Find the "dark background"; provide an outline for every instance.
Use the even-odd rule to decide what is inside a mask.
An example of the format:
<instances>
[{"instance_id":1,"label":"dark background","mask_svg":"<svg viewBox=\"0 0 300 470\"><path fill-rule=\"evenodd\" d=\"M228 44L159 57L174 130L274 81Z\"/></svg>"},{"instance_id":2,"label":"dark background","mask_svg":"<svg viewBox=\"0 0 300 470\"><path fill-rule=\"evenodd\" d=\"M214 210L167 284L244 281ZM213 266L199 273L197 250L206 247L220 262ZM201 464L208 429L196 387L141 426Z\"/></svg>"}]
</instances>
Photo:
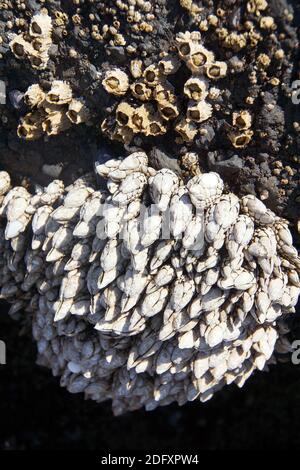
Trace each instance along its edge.
<instances>
[{"instance_id":1,"label":"dark background","mask_svg":"<svg viewBox=\"0 0 300 470\"><path fill-rule=\"evenodd\" d=\"M0 365L0 449L88 449L101 451L124 450L174 450L189 449L195 451L199 449L281 449L300 448L300 365L296 366L288 362L272 366L269 373L258 372L251 377L243 388L239 389L234 385L225 388L210 401L203 404L196 402L180 407L174 405L163 407L151 412L137 411L118 417L112 415L110 403L98 404L84 400L82 394L73 395L60 387L58 379L52 377L50 371L35 365L36 347L28 335L21 335L19 326L6 315L6 304L0 304L0 338L7 343L7 365ZM300 328L294 325L294 337L300 339Z\"/></svg>"}]
</instances>

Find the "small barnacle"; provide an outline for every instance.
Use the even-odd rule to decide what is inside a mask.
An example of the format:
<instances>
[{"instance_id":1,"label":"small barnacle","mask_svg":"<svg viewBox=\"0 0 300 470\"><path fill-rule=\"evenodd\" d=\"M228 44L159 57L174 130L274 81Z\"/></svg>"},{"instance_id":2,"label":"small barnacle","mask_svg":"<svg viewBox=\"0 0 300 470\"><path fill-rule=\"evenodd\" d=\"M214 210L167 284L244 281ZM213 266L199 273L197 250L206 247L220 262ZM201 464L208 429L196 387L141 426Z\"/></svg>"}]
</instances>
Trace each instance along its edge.
<instances>
[{"instance_id":1,"label":"small barnacle","mask_svg":"<svg viewBox=\"0 0 300 470\"><path fill-rule=\"evenodd\" d=\"M45 93L42 89L39 84L32 84L27 90L24 95L24 101L26 105L32 108L36 106L37 106L41 105L45 98Z\"/></svg>"},{"instance_id":2,"label":"small barnacle","mask_svg":"<svg viewBox=\"0 0 300 470\"><path fill-rule=\"evenodd\" d=\"M260 14L260 12L265 10L268 6L268 4L266 0L248 0L247 5L247 11L250 13L255 13L258 17Z\"/></svg>"},{"instance_id":3,"label":"small barnacle","mask_svg":"<svg viewBox=\"0 0 300 470\"><path fill-rule=\"evenodd\" d=\"M175 127L176 132L178 133L185 142L192 142L197 134L198 130L196 126L193 122L189 121L186 121L188 120L184 118L178 122Z\"/></svg>"},{"instance_id":4,"label":"small barnacle","mask_svg":"<svg viewBox=\"0 0 300 470\"><path fill-rule=\"evenodd\" d=\"M198 175L201 173L199 166L199 159L197 153L193 152L186 152L181 158L181 164L188 172L188 177Z\"/></svg>"},{"instance_id":5,"label":"small barnacle","mask_svg":"<svg viewBox=\"0 0 300 470\"><path fill-rule=\"evenodd\" d=\"M252 118L250 112L246 110L245 110L238 112L234 112L232 116L232 120L233 126L237 127L241 130L246 130L250 128L252 123Z\"/></svg>"},{"instance_id":6,"label":"small barnacle","mask_svg":"<svg viewBox=\"0 0 300 470\"><path fill-rule=\"evenodd\" d=\"M207 89L208 85L206 80L198 77L192 77L186 81L184 85L184 93L188 98L193 100L196 101L204 100L206 97L208 93Z\"/></svg>"},{"instance_id":7,"label":"small barnacle","mask_svg":"<svg viewBox=\"0 0 300 470\"><path fill-rule=\"evenodd\" d=\"M213 52L209 51L203 46L199 44L196 44L186 62L187 67L194 73L199 73L203 70L204 66L208 66L208 65L213 63L214 61L214 56Z\"/></svg>"},{"instance_id":8,"label":"small barnacle","mask_svg":"<svg viewBox=\"0 0 300 470\"><path fill-rule=\"evenodd\" d=\"M138 99L142 101L148 101L151 99L152 95L152 90L144 81L140 79L135 82L130 86L133 96Z\"/></svg>"},{"instance_id":9,"label":"small barnacle","mask_svg":"<svg viewBox=\"0 0 300 470\"><path fill-rule=\"evenodd\" d=\"M168 81L164 81L157 84L153 91L153 95L154 99L158 102L166 102L175 103L176 101L175 90L173 86Z\"/></svg>"},{"instance_id":10,"label":"small barnacle","mask_svg":"<svg viewBox=\"0 0 300 470\"><path fill-rule=\"evenodd\" d=\"M115 34L114 33L113 41L115 46L124 46L126 45L126 41L123 35L119 33Z\"/></svg>"},{"instance_id":11,"label":"small barnacle","mask_svg":"<svg viewBox=\"0 0 300 470\"><path fill-rule=\"evenodd\" d=\"M158 108L159 112L164 119L169 120L175 119L179 114L179 109L177 105L173 103L166 101L162 101L158 102Z\"/></svg>"},{"instance_id":12,"label":"small barnacle","mask_svg":"<svg viewBox=\"0 0 300 470\"><path fill-rule=\"evenodd\" d=\"M38 52L35 51L30 54L28 54L31 65L34 69L36 69L41 70L46 68L49 59L48 50L49 49L45 49L44 51Z\"/></svg>"},{"instance_id":13,"label":"small barnacle","mask_svg":"<svg viewBox=\"0 0 300 470\"><path fill-rule=\"evenodd\" d=\"M135 78L139 78L142 76L143 68L143 63L142 61L138 59L133 59L135 60L131 60L130 65L130 71L133 77Z\"/></svg>"},{"instance_id":14,"label":"small barnacle","mask_svg":"<svg viewBox=\"0 0 300 470\"><path fill-rule=\"evenodd\" d=\"M270 16L265 16L260 19L260 27L263 29L274 29L275 25L274 18Z\"/></svg>"},{"instance_id":15,"label":"small barnacle","mask_svg":"<svg viewBox=\"0 0 300 470\"><path fill-rule=\"evenodd\" d=\"M228 29L224 28L218 28L217 30L216 28L216 33L218 37L221 41L224 41L228 35L229 33L228 34Z\"/></svg>"},{"instance_id":16,"label":"small barnacle","mask_svg":"<svg viewBox=\"0 0 300 470\"><path fill-rule=\"evenodd\" d=\"M41 53L45 51L48 51L49 47L49 42L45 41L43 38L37 37L32 39L31 44L35 52Z\"/></svg>"},{"instance_id":17,"label":"small barnacle","mask_svg":"<svg viewBox=\"0 0 300 470\"><path fill-rule=\"evenodd\" d=\"M269 67L270 63L271 63L271 59L270 58L267 54L262 53L257 57L258 67L261 68L265 68Z\"/></svg>"},{"instance_id":18,"label":"small barnacle","mask_svg":"<svg viewBox=\"0 0 300 470\"><path fill-rule=\"evenodd\" d=\"M221 93L220 89L219 89L215 87L211 87L209 90L208 97L212 100L217 100L219 97Z\"/></svg>"},{"instance_id":19,"label":"small barnacle","mask_svg":"<svg viewBox=\"0 0 300 470\"><path fill-rule=\"evenodd\" d=\"M32 37L42 37L46 38L50 37L52 29L52 24L51 17L46 14L36 14L38 15L34 15L31 21L30 25L29 32Z\"/></svg>"},{"instance_id":20,"label":"small barnacle","mask_svg":"<svg viewBox=\"0 0 300 470\"><path fill-rule=\"evenodd\" d=\"M278 86L280 84L280 80L276 77L272 77L270 80L271 85L274 86Z\"/></svg>"},{"instance_id":21,"label":"small barnacle","mask_svg":"<svg viewBox=\"0 0 300 470\"><path fill-rule=\"evenodd\" d=\"M251 30L248 35L248 39L249 37L251 47L256 47L257 43L262 40L262 36L257 32L255 30Z\"/></svg>"},{"instance_id":22,"label":"small barnacle","mask_svg":"<svg viewBox=\"0 0 300 470\"><path fill-rule=\"evenodd\" d=\"M23 118L21 118L20 122L17 128L17 133L18 137L27 140L35 140L41 137L43 133L42 126L42 122L45 116L42 111L37 111L30 113L26 114Z\"/></svg>"},{"instance_id":23,"label":"small barnacle","mask_svg":"<svg viewBox=\"0 0 300 470\"><path fill-rule=\"evenodd\" d=\"M59 80L54 80L51 85L51 89L49 91L46 95L46 101L53 104L57 104L59 105L69 103L72 99L72 90L70 86L70 85L63 81Z\"/></svg>"},{"instance_id":24,"label":"small barnacle","mask_svg":"<svg viewBox=\"0 0 300 470\"><path fill-rule=\"evenodd\" d=\"M128 125L132 117L133 113L135 110L131 105L125 102L121 102L118 106L116 110L116 119L117 123L121 126L125 126Z\"/></svg>"},{"instance_id":25,"label":"small barnacle","mask_svg":"<svg viewBox=\"0 0 300 470\"><path fill-rule=\"evenodd\" d=\"M152 64L144 70L143 75L144 78L146 83L150 86L155 86L159 83L160 79L160 71L158 65L154 64Z\"/></svg>"},{"instance_id":26,"label":"small barnacle","mask_svg":"<svg viewBox=\"0 0 300 470\"><path fill-rule=\"evenodd\" d=\"M120 69L116 68L106 72L105 77L102 82L102 84L106 91L117 96L125 95L129 87L129 82L127 74Z\"/></svg>"},{"instance_id":27,"label":"small barnacle","mask_svg":"<svg viewBox=\"0 0 300 470\"><path fill-rule=\"evenodd\" d=\"M129 125L130 128L132 128L133 132L139 133L139 132L143 133L149 126L151 113L152 115L153 113L153 109L151 105L147 104L143 104L137 108L135 108L132 114L131 119Z\"/></svg>"},{"instance_id":28,"label":"small barnacle","mask_svg":"<svg viewBox=\"0 0 300 470\"><path fill-rule=\"evenodd\" d=\"M15 56L19 59L24 58L29 55L33 53L33 48L31 44L29 42L25 41L22 35L16 35L9 44L10 48Z\"/></svg>"},{"instance_id":29,"label":"small barnacle","mask_svg":"<svg viewBox=\"0 0 300 470\"><path fill-rule=\"evenodd\" d=\"M72 99L72 100L69 105L68 110L66 114L70 121L74 124L79 124L85 122L87 122L90 116L90 113L87 107L82 99Z\"/></svg>"},{"instance_id":30,"label":"small barnacle","mask_svg":"<svg viewBox=\"0 0 300 470\"><path fill-rule=\"evenodd\" d=\"M245 130L244 132L229 132L228 136L232 144L235 148L242 148L246 147L249 143L253 135L253 131L249 130Z\"/></svg>"},{"instance_id":31,"label":"small barnacle","mask_svg":"<svg viewBox=\"0 0 300 470\"><path fill-rule=\"evenodd\" d=\"M150 117L149 124L147 128L145 129L144 134L147 136L155 136L162 135L166 133L167 129L161 117L157 112L156 114Z\"/></svg>"},{"instance_id":32,"label":"small barnacle","mask_svg":"<svg viewBox=\"0 0 300 470\"><path fill-rule=\"evenodd\" d=\"M224 46L237 52L246 47L247 43L247 38L246 34L239 34L235 32L233 32L226 36L224 40ZM250 34L249 32L249 36L250 38Z\"/></svg>"},{"instance_id":33,"label":"small barnacle","mask_svg":"<svg viewBox=\"0 0 300 470\"><path fill-rule=\"evenodd\" d=\"M215 62L211 64L208 64L205 68L205 69L207 76L211 79L217 79L225 77L227 73L227 66L226 62L218 61Z\"/></svg>"},{"instance_id":34,"label":"small barnacle","mask_svg":"<svg viewBox=\"0 0 300 470\"><path fill-rule=\"evenodd\" d=\"M173 74L177 72L181 65L180 61L176 56L172 55L167 55L159 61L158 65L160 70L163 75L169 75Z\"/></svg>"},{"instance_id":35,"label":"small barnacle","mask_svg":"<svg viewBox=\"0 0 300 470\"><path fill-rule=\"evenodd\" d=\"M212 106L204 100L196 102L191 100L188 104L187 113L187 119L188 121L203 122L210 118L212 115Z\"/></svg>"},{"instance_id":36,"label":"small barnacle","mask_svg":"<svg viewBox=\"0 0 300 470\"><path fill-rule=\"evenodd\" d=\"M43 131L47 133L49 136L58 134L62 131L66 130L67 129L71 126L71 122L70 121L67 117L65 113L65 112L60 110L48 115L47 115L46 119L42 122L42 127Z\"/></svg>"},{"instance_id":37,"label":"small barnacle","mask_svg":"<svg viewBox=\"0 0 300 470\"><path fill-rule=\"evenodd\" d=\"M183 33L183 32L178 33L176 37L176 44L178 51L179 57L184 60L186 61L193 52L194 51L196 46L198 46L201 40L201 33L196 31L192 32L186 31L188 32Z\"/></svg>"}]
</instances>

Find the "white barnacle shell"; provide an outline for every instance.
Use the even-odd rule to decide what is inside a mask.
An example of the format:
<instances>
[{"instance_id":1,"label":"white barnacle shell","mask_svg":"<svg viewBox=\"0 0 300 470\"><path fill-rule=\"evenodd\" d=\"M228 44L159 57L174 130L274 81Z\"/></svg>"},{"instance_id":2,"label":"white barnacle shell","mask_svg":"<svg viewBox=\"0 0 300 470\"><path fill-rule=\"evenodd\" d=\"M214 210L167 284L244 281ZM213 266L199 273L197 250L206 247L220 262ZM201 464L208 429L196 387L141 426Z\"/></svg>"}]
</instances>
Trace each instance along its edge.
<instances>
[{"instance_id":1,"label":"white barnacle shell","mask_svg":"<svg viewBox=\"0 0 300 470\"><path fill-rule=\"evenodd\" d=\"M195 214L190 221L187 226L183 235L182 244L185 249L192 250L200 250L204 249L205 244L204 237L204 219L202 214Z\"/></svg>"},{"instance_id":2,"label":"white barnacle shell","mask_svg":"<svg viewBox=\"0 0 300 470\"><path fill-rule=\"evenodd\" d=\"M197 134L198 133L198 129L194 123L184 118L183 118L176 124L175 129L176 131L180 136L184 142L192 142Z\"/></svg>"},{"instance_id":3,"label":"white barnacle shell","mask_svg":"<svg viewBox=\"0 0 300 470\"><path fill-rule=\"evenodd\" d=\"M41 105L45 98L45 93L42 89L39 84L34 84L30 86L29 86L27 90L24 95L24 101L26 104L32 108Z\"/></svg>"},{"instance_id":4,"label":"white barnacle shell","mask_svg":"<svg viewBox=\"0 0 300 470\"><path fill-rule=\"evenodd\" d=\"M117 168L110 171L109 176L112 181L118 182L122 180L131 173L136 172L147 172L148 163L148 159L147 155L143 152L134 152L127 157L121 161Z\"/></svg>"},{"instance_id":5,"label":"white barnacle shell","mask_svg":"<svg viewBox=\"0 0 300 470\"><path fill-rule=\"evenodd\" d=\"M191 200L195 207L202 210L206 209L210 205L220 197L223 191L223 181L217 173L211 172L206 174L197 175L188 181L187 186Z\"/></svg>"},{"instance_id":6,"label":"white barnacle shell","mask_svg":"<svg viewBox=\"0 0 300 470\"><path fill-rule=\"evenodd\" d=\"M166 304L168 298L169 292L168 288L164 287L161 287L145 296L141 304L141 315L148 317L151 317L161 312Z\"/></svg>"},{"instance_id":7,"label":"white barnacle shell","mask_svg":"<svg viewBox=\"0 0 300 470\"><path fill-rule=\"evenodd\" d=\"M66 113L66 115L73 124L78 124L82 123L87 122L90 116L90 113L83 99L74 99L74 97L70 103L69 102L68 110Z\"/></svg>"},{"instance_id":8,"label":"white barnacle shell","mask_svg":"<svg viewBox=\"0 0 300 470\"><path fill-rule=\"evenodd\" d=\"M226 247L229 255L231 259L236 259L243 249L243 248L247 246L251 240L253 236L254 230L254 225L253 221L249 216L243 215L239 215L235 223L231 228L229 233L226 239Z\"/></svg>"},{"instance_id":9,"label":"white barnacle shell","mask_svg":"<svg viewBox=\"0 0 300 470\"><path fill-rule=\"evenodd\" d=\"M115 268L118 264L120 256L120 242L116 239L109 239L105 245L102 251L100 258L100 264L104 272L110 271Z\"/></svg>"},{"instance_id":10,"label":"white barnacle shell","mask_svg":"<svg viewBox=\"0 0 300 470\"><path fill-rule=\"evenodd\" d=\"M181 311L189 303L193 296L195 291L195 286L193 280L182 276L174 282L172 293L170 299L170 307L175 311Z\"/></svg>"},{"instance_id":11,"label":"white barnacle shell","mask_svg":"<svg viewBox=\"0 0 300 470\"><path fill-rule=\"evenodd\" d=\"M160 238L161 227L162 223L162 217L157 207L155 206L150 206L146 211L144 215L143 220L141 238L141 243L144 247L148 247Z\"/></svg>"},{"instance_id":12,"label":"white barnacle shell","mask_svg":"<svg viewBox=\"0 0 300 470\"><path fill-rule=\"evenodd\" d=\"M45 227L46 224L49 219L50 215L53 211L52 207L50 206L45 205L38 208L35 213L32 220L32 228L34 235L38 236L44 233Z\"/></svg>"},{"instance_id":13,"label":"white barnacle shell","mask_svg":"<svg viewBox=\"0 0 300 470\"><path fill-rule=\"evenodd\" d=\"M143 72L143 76L145 81L149 86L154 87L160 80L160 69L157 64L151 64L150 66L146 67L144 71Z\"/></svg>"},{"instance_id":14,"label":"white barnacle shell","mask_svg":"<svg viewBox=\"0 0 300 470\"><path fill-rule=\"evenodd\" d=\"M50 136L53 135L56 135L63 131L67 129L71 126L71 123L68 118L67 118L65 113L60 110L48 115L44 121L42 123L42 130Z\"/></svg>"},{"instance_id":15,"label":"white barnacle shell","mask_svg":"<svg viewBox=\"0 0 300 470\"><path fill-rule=\"evenodd\" d=\"M220 61L216 61L212 63L208 63L205 68L205 70L206 74L209 79L216 80L225 77L227 73L227 66L226 62Z\"/></svg>"},{"instance_id":16,"label":"white barnacle shell","mask_svg":"<svg viewBox=\"0 0 300 470\"><path fill-rule=\"evenodd\" d=\"M260 224L265 225L271 224L275 221L273 212L268 209L263 202L258 199L253 195L248 195L241 198L241 205L243 212L250 215L254 220L256 222Z\"/></svg>"},{"instance_id":17,"label":"white barnacle shell","mask_svg":"<svg viewBox=\"0 0 300 470\"><path fill-rule=\"evenodd\" d=\"M243 268L236 272L228 272L228 276L219 279L217 284L220 288L224 290L228 289L247 290L251 287L256 284L256 280L253 272L245 270Z\"/></svg>"},{"instance_id":18,"label":"white barnacle shell","mask_svg":"<svg viewBox=\"0 0 300 470\"><path fill-rule=\"evenodd\" d=\"M124 219L125 208L111 203L105 203L103 210L104 232L108 238L113 238L117 236L120 232L122 228Z\"/></svg>"},{"instance_id":19,"label":"white barnacle shell","mask_svg":"<svg viewBox=\"0 0 300 470\"><path fill-rule=\"evenodd\" d=\"M34 50L30 42L26 41L23 36L24 35L15 35L9 44L10 48L15 56L16 58L21 59L26 57L34 52Z\"/></svg>"},{"instance_id":20,"label":"white barnacle shell","mask_svg":"<svg viewBox=\"0 0 300 470\"><path fill-rule=\"evenodd\" d=\"M56 104L60 105L63 104L70 103L72 99L72 90L70 86L67 82L59 80L56 80L52 81L50 90L48 92L45 97L46 101L52 104Z\"/></svg>"},{"instance_id":21,"label":"white barnacle shell","mask_svg":"<svg viewBox=\"0 0 300 470\"><path fill-rule=\"evenodd\" d=\"M139 172L133 172L128 175L121 183L117 191L113 194L112 198L113 202L120 205L120 206L124 206L139 198L141 195L147 182L147 178L143 173Z\"/></svg>"},{"instance_id":22,"label":"white barnacle shell","mask_svg":"<svg viewBox=\"0 0 300 470\"><path fill-rule=\"evenodd\" d=\"M293 261L295 261L299 265L298 253L295 247L293 247L293 241L291 233L288 228L287 224L281 221L277 221L275 224L275 234L276 240L278 244L278 247L281 253L286 256Z\"/></svg>"},{"instance_id":23,"label":"white barnacle shell","mask_svg":"<svg viewBox=\"0 0 300 470\"><path fill-rule=\"evenodd\" d=\"M180 67L181 64L179 58L174 55L169 54L162 58L158 63L159 69L163 75L170 75L176 73Z\"/></svg>"},{"instance_id":24,"label":"white barnacle shell","mask_svg":"<svg viewBox=\"0 0 300 470\"><path fill-rule=\"evenodd\" d=\"M117 159L111 159L106 162L102 164L97 163L96 161L95 166L96 173L100 176L104 178L110 178L110 173L117 169L118 169L121 163L121 160Z\"/></svg>"},{"instance_id":25,"label":"white barnacle shell","mask_svg":"<svg viewBox=\"0 0 300 470\"><path fill-rule=\"evenodd\" d=\"M130 87L133 96L137 99L141 101L149 101L152 97L152 95L153 91L151 87L141 79L134 82Z\"/></svg>"},{"instance_id":26,"label":"white barnacle shell","mask_svg":"<svg viewBox=\"0 0 300 470\"><path fill-rule=\"evenodd\" d=\"M189 99L197 102L198 101L204 101L208 93L208 85L207 80L196 76L193 76L187 80L184 85L184 93Z\"/></svg>"},{"instance_id":27,"label":"white barnacle shell","mask_svg":"<svg viewBox=\"0 0 300 470\"><path fill-rule=\"evenodd\" d=\"M109 93L119 96L125 95L129 87L129 82L127 74L119 68L115 68L106 72L102 84L105 90Z\"/></svg>"},{"instance_id":28,"label":"white barnacle shell","mask_svg":"<svg viewBox=\"0 0 300 470\"><path fill-rule=\"evenodd\" d=\"M164 240L160 242L159 242L154 251L150 264L150 270L153 271L157 269L168 259L171 254L173 248L174 242L173 240Z\"/></svg>"},{"instance_id":29,"label":"white barnacle shell","mask_svg":"<svg viewBox=\"0 0 300 470\"><path fill-rule=\"evenodd\" d=\"M149 184L150 188L150 193L153 201L157 206L160 211L165 211L169 204L170 199L178 187L179 183L178 178L175 173L167 169L163 169L158 171L154 177L150 178Z\"/></svg>"},{"instance_id":30,"label":"white barnacle shell","mask_svg":"<svg viewBox=\"0 0 300 470\"><path fill-rule=\"evenodd\" d=\"M179 116L179 108L177 104L175 103L170 102L166 100L162 100L158 102L158 110L161 115L163 119L168 120L166 121L172 120Z\"/></svg>"},{"instance_id":31,"label":"white barnacle shell","mask_svg":"<svg viewBox=\"0 0 300 470\"><path fill-rule=\"evenodd\" d=\"M239 213L239 199L234 194L230 193L221 196L211 208L209 208L206 218L205 236L206 240L210 243L217 243L216 248L218 245L217 238L224 236L224 232L236 221Z\"/></svg>"},{"instance_id":32,"label":"white barnacle shell","mask_svg":"<svg viewBox=\"0 0 300 470\"><path fill-rule=\"evenodd\" d=\"M186 188L179 188L178 192L172 198L170 204L170 228L172 235L176 238L180 236L187 228L189 223L192 219L193 215L193 207L188 193L187 192Z\"/></svg>"},{"instance_id":33,"label":"white barnacle shell","mask_svg":"<svg viewBox=\"0 0 300 470\"><path fill-rule=\"evenodd\" d=\"M205 121L211 117L212 115L212 107L209 103L204 100L199 100L201 101L191 101L188 103L187 114L187 120L190 121L194 121L200 123Z\"/></svg>"},{"instance_id":34,"label":"white barnacle shell","mask_svg":"<svg viewBox=\"0 0 300 470\"><path fill-rule=\"evenodd\" d=\"M5 171L0 171L0 197L5 195L9 190L11 186L11 182L9 174Z\"/></svg>"},{"instance_id":35,"label":"white barnacle shell","mask_svg":"<svg viewBox=\"0 0 300 470\"><path fill-rule=\"evenodd\" d=\"M186 61L187 67L194 73L201 73L205 67L206 69L210 64L214 62L214 54L210 51L200 44L196 44L191 47L191 51Z\"/></svg>"},{"instance_id":36,"label":"white barnacle shell","mask_svg":"<svg viewBox=\"0 0 300 470\"><path fill-rule=\"evenodd\" d=\"M50 37L52 29L52 21L50 16L46 14L37 14L33 16L31 21L30 26L29 32L32 37L39 37L46 38L46 39Z\"/></svg>"}]
</instances>

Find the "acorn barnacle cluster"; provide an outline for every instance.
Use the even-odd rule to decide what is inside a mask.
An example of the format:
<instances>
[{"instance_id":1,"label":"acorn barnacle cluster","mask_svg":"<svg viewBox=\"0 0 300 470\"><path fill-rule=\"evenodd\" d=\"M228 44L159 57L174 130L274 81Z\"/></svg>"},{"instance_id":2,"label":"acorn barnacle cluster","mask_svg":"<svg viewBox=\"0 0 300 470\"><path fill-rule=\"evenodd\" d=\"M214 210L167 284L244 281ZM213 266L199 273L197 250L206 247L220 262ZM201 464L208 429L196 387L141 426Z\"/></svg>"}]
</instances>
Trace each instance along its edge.
<instances>
[{"instance_id":1,"label":"acorn barnacle cluster","mask_svg":"<svg viewBox=\"0 0 300 470\"><path fill-rule=\"evenodd\" d=\"M31 66L36 69L41 70L46 68L49 58L49 52L52 42L51 36L52 30L52 22L51 17L46 14L40 13L33 16L30 25L28 33L24 34L15 35L10 44L11 49L16 58L21 59L29 59Z\"/></svg>"},{"instance_id":2,"label":"acorn barnacle cluster","mask_svg":"<svg viewBox=\"0 0 300 470\"><path fill-rule=\"evenodd\" d=\"M39 364L52 368L53 373L61 377L61 384L73 393L84 392L86 397L100 402L111 398L115 414L144 407L148 410L176 401L180 404L196 399L207 401L219 389L234 382L241 387L256 369L262 370L275 361L274 351L287 352L290 347L285 337L287 332L286 319L294 310L300 291L299 275L300 261L286 221L276 216L260 200L250 195L239 198L232 193L225 193L221 177L214 172L194 175L186 184L169 169L155 170L148 165L147 155L143 152L135 152L122 160L114 159L96 165L96 172L106 184L99 189L94 175L88 174L66 188L59 179L32 195L23 187L11 187L8 173L0 172L0 295L12 303L11 314L16 317L24 308L31 315L33 335L37 343Z\"/></svg>"},{"instance_id":3,"label":"acorn barnacle cluster","mask_svg":"<svg viewBox=\"0 0 300 470\"><path fill-rule=\"evenodd\" d=\"M242 110L237 112L233 112L232 117L232 121L233 129L230 131L228 136L232 144L236 148L242 148L246 147L249 143L253 135L253 130L251 130L252 120L252 116L248 110Z\"/></svg>"},{"instance_id":4,"label":"acorn barnacle cluster","mask_svg":"<svg viewBox=\"0 0 300 470\"><path fill-rule=\"evenodd\" d=\"M107 71L102 82L104 89L109 93L118 97L126 98L117 105L114 117L109 116L101 123L101 129L112 139L120 140L126 143L130 143L135 134L142 134L146 136L156 136L165 134L172 125L182 141L189 142L193 141L199 130L201 123L207 120L212 116L213 108L209 100L213 101L218 95L218 91L215 87L209 88L210 82L225 77L227 73L227 63L215 60L214 54L202 45L200 32L186 32L177 34L176 41L177 53L164 53L158 62L145 67L140 59L132 60L130 64L130 74L134 80L130 80L129 74L123 70L116 68ZM183 89L183 96L187 102L187 110L185 111L168 76L175 75L181 66L183 61L192 74L184 84Z\"/></svg>"},{"instance_id":5,"label":"acorn barnacle cluster","mask_svg":"<svg viewBox=\"0 0 300 470\"><path fill-rule=\"evenodd\" d=\"M24 95L24 102L32 110L21 118L17 130L18 137L28 140L34 140L39 138L45 133L50 136L55 135L69 128L74 124L78 124L87 122L90 116L89 110L82 99L77 99L73 97L72 89L68 83L60 80L54 80L51 84L50 88L46 93L39 84L34 84L29 87Z\"/></svg>"}]
</instances>

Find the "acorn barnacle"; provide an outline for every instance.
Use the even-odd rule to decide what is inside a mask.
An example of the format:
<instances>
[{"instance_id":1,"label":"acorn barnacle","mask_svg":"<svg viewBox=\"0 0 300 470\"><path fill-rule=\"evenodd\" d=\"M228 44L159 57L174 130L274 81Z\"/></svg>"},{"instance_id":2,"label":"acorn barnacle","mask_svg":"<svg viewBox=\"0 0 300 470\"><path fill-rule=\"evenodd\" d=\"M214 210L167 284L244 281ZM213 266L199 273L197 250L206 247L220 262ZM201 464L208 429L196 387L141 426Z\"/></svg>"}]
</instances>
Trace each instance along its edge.
<instances>
[{"instance_id":1,"label":"acorn barnacle","mask_svg":"<svg viewBox=\"0 0 300 470\"><path fill-rule=\"evenodd\" d=\"M125 95L129 87L129 82L127 74L120 69L116 68L106 72L102 84L105 90L109 93L119 96Z\"/></svg>"}]
</instances>

